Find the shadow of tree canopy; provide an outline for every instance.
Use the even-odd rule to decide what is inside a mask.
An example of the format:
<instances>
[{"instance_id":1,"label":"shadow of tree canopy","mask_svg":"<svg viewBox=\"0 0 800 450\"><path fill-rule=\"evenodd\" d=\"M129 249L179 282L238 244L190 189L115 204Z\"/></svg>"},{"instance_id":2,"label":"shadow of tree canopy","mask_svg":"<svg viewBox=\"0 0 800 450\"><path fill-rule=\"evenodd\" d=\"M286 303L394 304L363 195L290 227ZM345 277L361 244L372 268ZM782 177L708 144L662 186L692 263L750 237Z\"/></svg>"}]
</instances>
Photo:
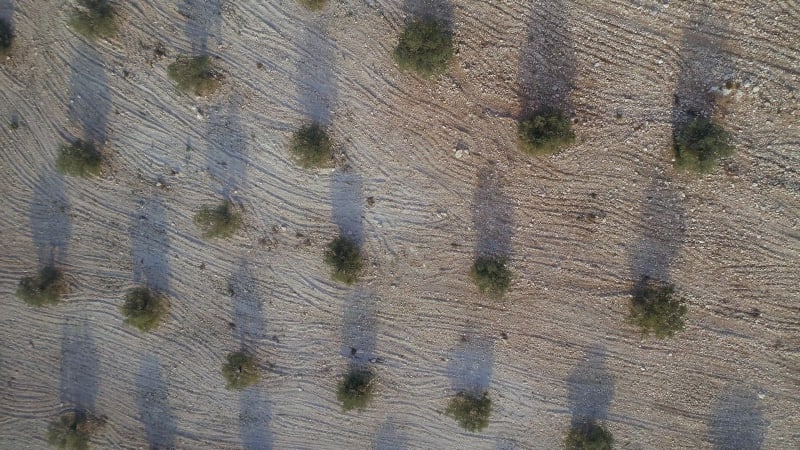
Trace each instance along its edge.
<instances>
[{"instance_id":1,"label":"shadow of tree canopy","mask_svg":"<svg viewBox=\"0 0 800 450\"><path fill-rule=\"evenodd\" d=\"M238 98L229 101L226 109L215 107L209 112L210 120L210 125L208 133L209 148L207 158L209 172L219 185L219 193L226 199L231 198L245 180L248 162L247 147L247 137L242 124L241 112Z\"/></svg>"},{"instance_id":2,"label":"shadow of tree canopy","mask_svg":"<svg viewBox=\"0 0 800 450\"><path fill-rule=\"evenodd\" d=\"M12 26L12 30L14 25L13 21L14 11L14 0L0 0L0 20L5 20L8 24Z\"/></svg>"},{"instance_id":3,"label":"shadow of tree canopy","mask_svg":"<svg viewBox=\"0 0 800 450\"><path fill-rule=\"evenodd\" d=\"M572 416L572 425L575 426L583 422L596 420L601 421L607 418L609 408L614 396L614 377L605 365L606 353L604 346L596 345L587 350L583 358L571 373L568 379L568 398L569 406Z\"/></svg>"},{"instance_id":4,"label":"shadow of tree canopy","mask_svg":"<svg viewBox=\"0 0 800 450\"><path fill-rule=\"evenodd\" d=\"M139 207L132 215L132 224L130 229L131 249L131 255L133 262L133 278L134 282L160 292L169 293L170 272L169 257L170 245L168 232L169 224L166 218L163 201L157 197L139 200Z\"/></svg>"},{"instance_id":5,"label":"shadow of tree canopy","mask_svg":"<svg viewBox=\"0 0 800 450\"><path fill-rule=\"evenodd\" d=\"M501 178L495 167L490 166L479 169L478 174L478 185L473 198L473 223L476 229L476 253L477 257L491 256L504 258L510 257L512 249L511 243L513 219L513 206L503 191Z\"/></svg>"},{"instance_id":6,"label":"shadow of tree canopy","mask_svg":"<svg viewBox=\"0 0 800 450\"><path fill-rule=\"evenodd\" d=\"M264 392L257 386L250 386L242 391L240 395L240 406L239 421L240 435L244 449L249 450L260 450L273 448L273 435L269 427L271 416L271 411L270 404Z\"/></svg>"},{"instance_id":7,"label":"shadow of tree canopy","mask_svg":"<svg viewBox=\"0 0 800 450\"><path fill-rule=\"evenodd\" d=\"M743 385L731 384L724 389L713 406L710 421L710 437L716 450L749 450L761 448L766 433L767 423L763 416L761 402L756 391L752 388Z\"/></svg>"},{"instance_id":8,"label":"shadow of tree canopy","mask_svg":"<svg viewBox=\"0 0 800 450\"><path fill-rule=\"evenodd\" d=\"M376 354L377 343L378 321L376 313L377 309L377 299L374 293L358 287L353 293L351 299L343 304L342 334L341 355L351 359L351 366L355 367L364 366L378 358Z\"/></svg>"},{"instance_id":9,"label":"shadow of tree canopy","mask_svg":"<svg viewBox=\"0 0 800 450\"><path fill-rule=\"evenodd\" d=\"M494 341L489 338L480 335L470 326L461 335L457 344L451 355L448 373L453 390L473 394L477 396L489 390L491 383L494 359Z\"/></svg>"},{"instance_id":10,"label":"shadow of tree canopy","mask_svg":"<svg viewBox=\"0 0 800 450\"><path fill-rule=\"evenodd\" d=\"M111 109L111 95L102 57L95 47L81 40L77 48L71 64L69 118L80 126L83 139L94 141L100 147L106 142L109 117Z\"/></svg>"},{"instance_id":11,"label":"shadow of tree canopy","mask_svg":"<svg viewBox=\"0 0 800 450\"><path fill-rule=\"evenodd\" d=\"M453 15L454 9L451 0L405 0L403 6L403 10L409 18L429 18L434 19L444 24L449 28L453 28Z\"/></svg>"},{"instance_id":12,"label":"shadow of tree canopy","mask_svg":"<svg viewBox=\"0 0 800 450\"><path fill-rule=\"evenodd\" d=\"M141 360L136 379L136 400L140 419L144 426L148 442L151 449L162 449L175 448L175 441L177 433L177 426L168 400L169 396L167 384L163 377L160 364L158 358L153 355L146 355Z\"/></svg>"},{"instance_id":13,"label":"shadow of tree canopy","mask_svg":"<svg viewBox=\"0 0 800 450\"><path fill-rule=\"evenodd\" d=\"M331 112L336 102L337 96L337 85L334 66L336 44L327 37L324 18L318 18L304 28L304 32L300 39L299 52L301 56L297 68L297 85L299 105L306 119L324 126L329 125Z\"/></svg>"},{"instance_id":14,"label":"shadow of tree canopy","mask_svg":"<svg viewBox=\"0 0 800 450\"><path fill-rule=\"evenodd\" d=\"M208 43L211 38L215 38L221 42L221 27L223 19L222 10L222 0L183 0L178 7L179 14L186 18L186 22L184 31L187 38L191 44L192 55L208 55Z\"/></svg>"},{"instance_id":15,"label":"shadow of tree canopy","mask_svg":"<svg viewBox=\"0 0 800 450\"><path fill-rule=\"evenodd\" d=\"M239 261L236 271L229 281L229 291L231 295L233 304L234 338L239 342L241 349L254 351L263 338L265 331L265 325L263 315L262 301L255 278L250 268L250 262L243 259Z\"/></svg>"},{"instance_id":16,"label":"shadow of tree canopy","mask_svg":"<svg viewBox=\"0 0 800 450\"><path fill-rule=\"evenodd\" d=\"M33 241L36 251L39 265L43 267L51 265L64 263L66 259L71 233L70 203L67 195L63 176L48 168L42 166L39 170L39 176L33 190L29 213L29 217Z\"/></svg>"},{"instance_id":17,"label":"shadow of tree canopy","mask_svg":"<svg viewBox=\"0 0 800 450\"><path fill-rule=\"evenodd\" d=\"M407 436L404 434L394 422L392 418L388 418L383 424L377 433L374 446L375 450L402 450L410 448Z\"/></svg>"},{"instance_id":18,"label":"shadow of tree canopy","mask_svg":"<svg viewBox=\"0 0 800 450\"><path fill-rule=\"evenodd\" d=\"M364 242L364 230L363 223L364 211L363 182L361 177L354 169L336 170L331 179L332 207L333 222L337 225L341 234L353 240L361 247Z\"/></svg>"},{"instance_id":19,"label":"shadow of tree canopy","mask_svg":"<svg viewBox=\"0 0 800 450\"><path fill-rule=\"evenodd\" d=\"M80 411L93 413L99 386L99 361L95 342L90 323L84 318L67 319L62 326L61 352L60 389L60 401L65 404L71 405Z\"/></svg>"}]
</instances>

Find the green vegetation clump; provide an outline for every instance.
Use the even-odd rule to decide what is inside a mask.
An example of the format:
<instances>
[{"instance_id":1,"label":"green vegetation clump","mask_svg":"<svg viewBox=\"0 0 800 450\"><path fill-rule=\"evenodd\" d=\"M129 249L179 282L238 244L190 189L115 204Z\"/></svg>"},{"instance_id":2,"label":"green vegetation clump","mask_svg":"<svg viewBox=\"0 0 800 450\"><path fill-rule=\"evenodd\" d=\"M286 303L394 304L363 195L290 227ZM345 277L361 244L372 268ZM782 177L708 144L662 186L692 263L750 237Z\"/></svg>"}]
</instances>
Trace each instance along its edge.
<instances>
[{"instance_id":1,"label":"green vegetation clump","mask_svg":"<svg viewBox=\"0 0 800 450\"><path fill-rule=\"evenodd\" d=\"M566 450L609 450L613 449L614 440L612 435L605 426L597 424L594 420L583 422L573 425L566 437L565 442Z\"/></svg>"},{"instance_id":2,"label":"green vegetation clump","mask_svg":"<svg viewBox=\"0 0 800 450\"><path fill-rule=\"evenodd\" d=\"M453 53L452 34L445 25L433 19L427 18L418 18L407 24L403 32L400 36L398 44L393 53L394 59L401 70L412 70L421 75L427 77L444 72Z\"/></svg>"},{"instance_id":3,"label":"green vegetation clump","mask_svg":"<svg viewBox=\"0 0 800 450\"><path fill-rule=\"evenodd\" d=\"M234 204L230 201L226 200L214 208L206 206L202 208L195 216L194 220L196 225L201 229L204 238L227 238L231 236L240 228L242 220L240 212L236 211Z\"/></svg>"},{"instance_id":4,"label":"green vegetation clump","mask_svg":"<svg viewBox=\"0 0 800 450\"><path fill-rule=\"evenodd\" d=\"M470 275L478 287L481 293L487 293L496 297L502 297L509 288L511 280L511 271L506 267L507 259L498 257L488 256L483 256L477 258L470 271Z\"/></svg>"},{"instance_id":5,"label":"green vegetation clump","mask_svg":"<svg viewBox=\"0 0 800 450\"><path fill-rule=\"evenodd\" d=\"M125 323L135 327L142 331L148 331L157 327L163 317L167 315L169 311L169 303L165 295L151 290L145 287L139 287L129 290L126 294L124 303L120 308L122 314L126 317Z\"/></svg>"},{"instance_id":6,"label":"green vegetation clump","mask_svg":"<svg viewBox=\"0 0 800 450\"><path fill-rule=\"evenodd\" d=\"M291 143L291 151L299 165L305 168L323 167L329 164L332 158L332 148L331 141L324 127L317 123L301 126L294 134Z\"/></svg>"},{"instance_id":7,"label":"green vegetation clump","mask_svg":"<svg viewBox=\"0 0 800 450\"><path fill-rule=\"evenodd\" d=\"M12 26L7 20L0 18L0 56L5 56L10 49L14 38Z\"/></svg>"},{"instance_id":8,"label":"green vegetation clump","mask_svg":"<svg viewBox=\"0 0 800 450\"><path fill-rule=\"evenodd\" d=\"M652 333L658 338L672 337L676 332L685 329L684 317L687 312L687 308L682 298L676 296L672 285L645 277L635 290L631 305L630 314L628 321L640 327L643 337Z\"/></svg>"},{"instance_id":9,"label":"green vegetation clump","mask_svg":"<svg viewBox=\"0 0 800 450\"><path fill-rule=\"evenodd\" d=\"M446 409L445 414L453 418L466 430L472 432L477 432L482 430L487 427L489 423L489 419L492 409L491 400L486 392L479 394L474 394L465 392L461 392L452 399Z\"/></svg>"},{"instance_id":10,"label":"green vegetation clump","mask_svg":"<svg viewBox=\"0 0 800 450\"><path fill-rule=\"evenodd\" d=\"M533 155L553 154L563 146L574 143L575 136L570 120L561 110L550 107L543 107L525 116L518 124L517 136L519 148L524 152Z\"/></svg>"},{"instance_id":11,"label":"green vegetation clump","mask_svg":"<svg viewBox=\"0 0 800 450\"><path fill-rule=\"evenodd\" d=\"M373 397L375 376L371 371L360 368L352 368L339 384L337 394L337 400L341 402L344 411L349 411L355 409L364 410Z\"/></svg>"},{"instance_id":12,"label":"green vegetation clump","mask_svg":"<svg viewBox=\"0 0 800 450\"><path fill-rule=\"evenodd\" d=\"M57 304L62 296L68 292L68 285L62 272L53 266L46 266L40 270L36 276L21 278L16 292L16 296L32 306L38 307Z\"/></svg>"},{"instance_id":13,"label":"green vegetation clump","mask_svg":"<svg viewBox=\"0 0 800 450\"><path fill-rule=\"evenodd\" d=\"M331 266L333 270L332 275L333 279L349 285L357 281L363 266L363 258L359 246L355 241L343 236L339 236L333 240L329 244L325 254L325 263Z\"/></svg>"},{"instance_id":14,"label":"green vegetation clump","mask_svg":"<svg viewBox=\"0 0 800 450\"><path fill-rule=\"evenodd\" d=\"M306 8L313 11L320 10L327 4L327 0L297 0L301 5Z\"/></svg>"},{"instance_id":15,"label":"green vegetation clump","mask_svg":"<svg viewBox=\"0 0 800 450\"><path fill-rule=\"evenodd\" d=\"M706 117L699 117L683 127L676 133L674 146L675 156L675 166L679 169L705 173L712 171L718 159L731 155L734 149L730 141L730 134L719 125Z\"/></svg>"},{"instance_id":16,"label":"green vegetation clump","mask_svg":"<svg viewBox=\"0 0 800 450\"><path fill-rule=\"evenodd\" d=\"M181 56L176 59L176 61L168 66L168 76L177 83L177 87L184 92L192 92L198 96L204 96L212 94L217 90L222 79L222 75L212 67L210 56L199 56L193 57Z\"/></svg>"},{"instance_id":17,"label":"green vegetation clump","mask_svg":"<svg viewBox=\"0 0 800 450\"><path fill-rule=\"evenodd\" d=\"M70 450L85 450L89 449L89 442L92 434L97 430L104 425L104 420L84 412L71 411L63 414L49 425L46 437L48 444L59 449Z\"/></svg>"},{"instance_id":18,"label":"green vegetation clump","mask_svg":"<svg viewBox=\"0 0 800 450\"><path fill-rule=\"evenodd\" d=\"M259 374L253 358L247 353L242 351L231 353L227 357L227 363L223 365L223 374L227 383L226 386L229 389L241 390L257 382L259 378Z\"/></svg>"},{"instance_id":19,"label":"green vegetation clump","mask_svg":"<svg viewBox=\"0 0 800 450\"><path fill-rule=\"evenodd\" d=\"M116 24L114 16L114 9L108 0L78 0L80 7L74 10L69 22L70 26L78 33L90 39L101 38L109 38L116 34Z\"/></svg>"},{"instance_id":20,"label":"green vegetation clump","mask_svg":"<svg viewBox=\"0 0 800 450\"><path fill-rule=\"evenodd\" d=\"M102 155L93 142L89 141L84 141L79 139L68 145L63 145L56 161L56 167L58 171L66 175L84 177L96 176L100 174L103 160Z\"/></svg>"}]
</instances>

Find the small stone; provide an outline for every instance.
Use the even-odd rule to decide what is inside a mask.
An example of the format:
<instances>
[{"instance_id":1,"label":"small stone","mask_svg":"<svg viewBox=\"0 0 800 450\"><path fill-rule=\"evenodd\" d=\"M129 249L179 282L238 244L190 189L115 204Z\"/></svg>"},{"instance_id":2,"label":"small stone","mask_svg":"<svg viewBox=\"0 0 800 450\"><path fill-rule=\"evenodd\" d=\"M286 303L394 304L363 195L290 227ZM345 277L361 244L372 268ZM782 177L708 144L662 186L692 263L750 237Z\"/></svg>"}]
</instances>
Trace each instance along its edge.
<instances>
[{"instance_id":1,"label":"small stone","mask_svg":"<svg viewBox=\"0 0 800 450\"><path fill-rule=\"evenodd\" d=\"M463 151L461 150L456 150L455 153L455 157L458 159L462 158L463 154Z\"/></svg>"}]
</instances>

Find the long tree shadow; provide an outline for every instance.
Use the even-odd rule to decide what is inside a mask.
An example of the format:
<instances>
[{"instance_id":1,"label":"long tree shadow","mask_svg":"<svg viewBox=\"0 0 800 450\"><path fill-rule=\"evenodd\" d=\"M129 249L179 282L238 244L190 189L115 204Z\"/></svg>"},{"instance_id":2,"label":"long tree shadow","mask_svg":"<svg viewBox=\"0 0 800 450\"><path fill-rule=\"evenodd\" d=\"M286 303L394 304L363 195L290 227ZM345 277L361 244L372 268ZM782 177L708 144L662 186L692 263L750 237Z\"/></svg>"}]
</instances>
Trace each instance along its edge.
<instances>
[{"instance_id":1,"label":"long tree shadow","mask_svg":"<svg viewBox=\"0 0 800 450\"><path fill-rule=\"evenodd\" d=\"M39 171L39 177L34 188L29 213L33 242L36 249L39 265L43 267L61 264L66 260L71 231L70 205L66 192L63 176L43 166Z\"/></svg>"},{"instance_id":2,"label":"long tree shadow","mask_svg":"<svg viewBox=\"0 0 800 450\"><path fill-rule=\"evenodd\" d=\"M222 10L222 0L183 0L178 7L179 14L186 18L186 22L184 31L187 38L191 44L191 50L193 55L206 55L208 52L208 43L211 38L216 38L218 42L221 40L221 27L223 19Z\"/></svg>"},{"instance_id":3,"label":"long tree shadow","mask_svg":"<svg viewBox=\"0 0 800 450\"><path fill-rule=\"evenodd\" d=\"M65 321L62 327L60 383L60 401L84 412L93 412L99 388L99 362L95 342L89 322L83 318Z\"/></svg>"},{"instance_id":4,"label":"long tree shadow","mask_svg":"<svg viewBox=\"0 0 800 450\"><path fill-rule=\"evenodd\" d=\"M751 388L741 385L728 385L718 398L713 407L710 423L710 436L715 449L722 450L749 450L762 448L768 422L764 419L760 401L756 392Z\"/></svg>"},{"instance_id":5,"label":"long tree shadow","mask_svg":"<svg viewBox=\"0 0 800 450\"><path fill-rule=\"evenodd\" d=\"M240 411L239 420L240 434L244 449L249 450L260 450L273 448L273 435L269 427L271 416L270 404L264 392L257 386L252 386L243 390L240 395Z\"/></svg>"},{"instance_id":6,"label":"long tree shadow","mask_svg":"<svg viewBox=\"0 0 800 450\"><path fill-rule=\"evenodd\" d=\"M328 38L323 19L318 18L306 27L300 40L301 44L300 51L301 56L297 68L297 77L298 101L306 120L325 126L329 125L331 112L336 101L337 95L337 88L334 59L336 46L334 42Z\"/></svg>"},{"instance_id":7,"label":"long tree shadow","mask_svg":"<svg viewBox=\"0 0 800 450\"><path fill-rule=\"evenodd\" d=\"M453 25L453 13L454 9L451 0L404 0L403 10L409 18L428 18L436 20L444 24L451 29Z\"/></svg>"},{"instance_id":8,"label":"long tree shadow","mask_svg":"<svg viewBox=\"0 0 800 450\"><path fill-rule=\"evenodd\" d=\"M71 64L70 90L71 94L69 108L69 116L80 128L84 139L92 141L99 145L103 145L106 141L109 116L111 109L111 95L102 57L93 46L81 41Z\"/></svg>"},{"instance_id":9,"label":"long tree shadow","mask_svg":"<svg viewBox=\"0 0 800 450\"><path fill-rule=\"evenodd\" d=\"M137 406L140 418L144 426L150 448L157 449L175 448L175 441L177 433L177 425L169 403L169 396L167 384L163 377L158 357L152 355L148 355L142 358L136 380L136 390Z\"/></svg>"},{"instance_id":10,"label":"long tree shadow","mask_svg":"<svg viewBox=\"0 0 800 450\"><path fill-rule=\"evenodd\" d=\"M165 210L163 202L158 196L140 200L139 207L132 216L132 225L130 230L131 246L131 255L133 262L133 274L134 282L160 292L169 293L170 272L169 257L170 245L168 233L169 224L165 216Z\"/></svg>"},{"instance_id":11,"label":"long tree shadow","mask_svg":"<svg viewBox=\"0 0 800 450\"><path fill-rule=\"evenodd\" d=\"M13 24L14 6L14 0L0 0L0 20L4 20L11 26L13 31L14 22Z\"/></svg>"},{"instance_id":12,"label":"long tree shadow","mask_svg":"<svg viewBox=\"0 0 800 450\"><path fill-rule=\"evenodd\" d=\"M572 109L571 95L574 88L577 73L575 49L572 34L568 28L570 21L568 3L564 0L537 0L532 9L525 42L522 47L520 57L520 95L522 114L544 107L554 107L569 113Z\"/></svg>"},{"instance_id":13,"label":"long tree shadow","mask_svg":"<svg viewBox=\"0 0 800 450\"><path fill-rule=\"evenodd\" d=\"M494 341L478 334L468 326L461 336L450 358L450 363L447 370L452 389L458 392L463 392L477 397L489 390L491 383L494 360Z\"/></svg>"},{"instance_id":14,"label":"long tree shadow","mask_svg":"<svg viewBox=\"0 0 800 450\"><path fill-rule=\"evenodd\" d=\"M383 424L376 435L374 448L377 450L402 450L410 447L407 437L390 418Z\"/></svg>"},{"instance_id":15,"label":"long tree shadow","mask_svg":"<svg viewBox=\"0 0 800 450\"><path fill-rule=\"evenodd\" d=\"M473 223L476 229L476 257L494 257L505 258L510 257L512 250L511 242L513 217L513 206L504 193L502 187L502 181L495 167L489 166L478 170L478 185L474 195L473 204Z\"/></svg>"},{"instance_id":16,"label":"long tree shadow","mask_svg":"<svg viewBox=\"0 0 800 450\"><path fill-rule=\"evenodd\" d=\"M255 278L250 268L249 262L243 259L238 264L238 268L230 280L228 285L233 304L234 339L239 343L242 350L255 351L258 345L264 337L265 329L261 296L259 294Z\"/></svg>"},{"instance_id":17,"label":"long tree shadow","mask_svg":"<svg viewBox=\"0 0 800 450\"><path fill-rule=\"evenodd\" d=\"M604 346L596 345L587 350L583 358L568 377L568 399L573 426L586 422L606 420L614 392L614 377L605 365L606 353Z\"/></svg>"},{"instance_id":18,"label":"long tree shadow","mask_svg":"<svg viewBox=\"0 0 800 450\"><path fill-rule=\"evenodd\" d=\"M733 81L735 66L726 49L727 44L724 38L728 33L728 23L722 14L717 13L715 6L707 0L703 0L694 5L694 13L685 28L680 52L681 60L680 70L675 88L672 118L674 136L689 122L699 115L709 117L716 111L718 104L715 91Z\"/></svg>"},{"instance_id":19,"label":"long tree shadow","mask_svg":"<svg viewBox=\"0 0 800 450\"><path fill-rule=\"evenodd\" d=\"M364 214L363 183L359 174L354 169L344 169L335 171L331 179L332 203L332 210L333 222L338 226L340 234L353 240L360 246L364 243L364 237L363 218Z\"/></svg>"},{"instance_id":20,"label":"long tree shadow","mask_svg":"<svg viewBox=\"0 0 800 450\"><path fill-rule=\"evenodd\" d=\"M207 157L209 172L219 185L219 192L224 198L229 199L235 194L244 181L248 162L247 147L247 137L242 125L241 112L238 99L232 99L226 109L216 108L210 112L210 128L208 133L209 149Z\"/></svg>"},{"instance_id":21,"label":"long tree shadow","mask_svg":"<svg viewBox=\"0 0 800 450\"><path fill-rule=\"evenodd\" d=\"M372 292L359 288L354 291L350 300L344 303L342 312L343 320L341 354L350 359L352 367L365 367L370 363L380 361L376 353L378 324L377 315L377 299Z\"/></svg>"}]
</instances>

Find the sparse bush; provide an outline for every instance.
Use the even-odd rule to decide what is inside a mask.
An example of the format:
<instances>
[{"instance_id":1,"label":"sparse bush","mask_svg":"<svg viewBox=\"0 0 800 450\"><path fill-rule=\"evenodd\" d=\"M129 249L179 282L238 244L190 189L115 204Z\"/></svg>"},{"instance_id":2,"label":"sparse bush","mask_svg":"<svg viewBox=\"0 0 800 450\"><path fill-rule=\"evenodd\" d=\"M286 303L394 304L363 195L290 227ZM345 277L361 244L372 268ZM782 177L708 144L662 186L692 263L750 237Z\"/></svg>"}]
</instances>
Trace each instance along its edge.
<instances>
[{"instance_id":1,"label":"sparse bush","mask_svg":"<svg viewBox=\"0 0 800 450\"><path fill-rule=\"evenodd\" d=\"M15 295L31 306L39 307L47 305L57 304L62 296L68 292L68 285L62 272L54 266L46 266L40 270L36 276L32 277L24 277L20 281Z\"/></svg>"},{"instance_id":2,"label":"sparse bush","mask_svg":"<svg viewBox=\"0 0 800 450\"><path fill-rule=\"evenodd\" d=\"M71 144L62 146L60 153L56 161L56 167L58 171L66 175L84 177L96 176L100 174L103 160L102 155L93 142L89 141L84 141L79 139Z\"/></svg>"},{"instance_id":3,"label":"sparse bush","mask_svg":"<svg viewBox=\"0 0 800 450\"><path fill-rule=\"evenodd\" d=\"M310 10L314 11L322 9L327 3L327 0L297 0L301 5Z\"/></svg>"},{"instance_id":4,"label":"sparse bush","mask_svg":"<svg viewBox=\"0 0 800 450\"><path fill-rule=\"evenodd\" d=\"M196 215L194 221L203 233L203 237L208 238L227 238L233 235L241 226L241 213L236 210L234 204L230 201L226 200L215 208L204 206Z\"/></svg>"},{"instance_id":5,"label":"sparse bush","mask_svg":"<svg viewBox=\"0 0 800 450\"><path fill-rule=\"evenodd\" d=\"M684 317L687 312L687 308L682 298L677 297L674 293L674 287L669 284L645 277L635 290L631 305L630 315L628 321L640 327L644 337L652 333L658 338L672 337L676 331L684 330Z\"/></svg>"},{"instance_id":6,"label":"sparse bush","mask_svg":"<svg viewBox=\"0 0 800 450\"><path fill-rule=\"evenodd\" d=\"M12 26L7 20L0 18L0 56L5 56L10 49L14 38Z\"/></svg>"},{"instance_id":7,"label":"sparse bush","mask_svg":"<svg viewBox=\"0 0 800 450\"><path fill-rule=\"evenodd\" d=\"M252 357L243 351L231 353L227 356L227 363L223 365L222 371L227 383L226 387L229 389L241 390L257 382L259 378L259 373Z\"/></svg>"},{"instance_id":8,"label":"sparse bush","mask_svg":"<svg viewBox=\"0 0 800 450\"><path fill-rule=\"evenodd\" d=\"M523 152L534 155L553 154L563 146L574 142L575 136L569 118L560 110L550 107L543 107L527 115L519 122L517 131L518 145Z\"/></svg>"},{"instance_id":9,"label":"sparse bush","mask_svg":"<svg viewBox=\"0 0 800 450\"><path fill-rule=\"evenodd\" d=\"M108 0L78 0L79 8L75 9L69 21L70 26L78 33L90 39L101 38L111 38L116 32L116 24L114 16L114 9Z\"/></svg>"},{"instance_id":10,"label":"sparse bush","mask_svg":"<svg viewBox=\"0 0 800 450\"><path fill-rule=\"evenodd\" d=\"M70 450L85 450L89 449L89 442L92 434L104 425L105 420L84 412L72 411L63 414L49 425L47 435L47 443L59 449Z\"/></svg>"},{"instance_id":11,"label":"sparse bush","mask_svg":"<svg viewBox=\"0 0 800 450\"><path fill-rule=\"evenodd\" d=\"M337 394L337 398L342 404L343 410L348 411L355 409L364 410L373 397L375 376L372 372L366 369L354 367L345 375L339 384Z\"/></svg>"},{"instance_id":12,"label":"sparse bush","mask_svg":"<svg viewBox=\"0 0 800 450\"><path fill-rule=\"evenodd\" d=\"M325 254L325 263L331 266L333 270L332 274L332 278L349 285L357 281L363 266L363 258L359 246L355 241L343 236L339 236L333 240L329 244Z\"/></svg>"},{"instance_id":13,"label":"sparse bush","mask_svg":"<svg viewBox=\"0 0 800 450\"><path fill-rule=\"evenodd\" d=\"M332 158L331 141L324 127L317 123L301 126L294 134L291 143L291 151L299 165L305 168L322 167L328 165Z\"/></svg>"},{"instance_id":14,"label":"sparse bush","mask_svg":"<svg viewBox=\"0 0 800 450\"><path fill-rule=\"evenodd\" d=\"M176 59L176 61L168 66L168 76L177 83L177 87L184 92L192 92L198 96L204 96L212 94L217 90L222 79L222 75L216 70L213 67L209 56L199 56L193 57L181 56Z\"/></svg>"},{"instance_id":15,"label":"sparse bush","mask_svg":"<svg viewBox=\"0 0 800 450\"><path fill-rule=\"evenodd\" d=\"M674 146L675 154L675 165L677 169L689 170L702 173L707 173L713 170L717 160L733 154L733 147L730 142L730 134L720 126L709 119L704 117L698 117L683 127L676 133Z\"/></svg>"},{"instance_id":16,"label":"sparse bush","mask_svg":"<svg viewBox=\"0 0 800 450\"><path fill-rule=\"evenodd\" d=\"M565 444L566 450L609 450L613 449L614 440L612 435L605 426L597 424L594 420L590 420L573 425L565 439Z\"/></svg>"},{"instance_id":17,"label":"sparse bush","mask_svg":"<svg viewBox=\"0 0 800 450\"><path fill-rule=\"evenodd\" d=\"M401 70L412 70L421 75L427 77L444 72L453 53L452 34L445 25L433 19L427 18L418 18L407 24L403 32L400 36L398 44L393 53L394 59Z\"/></svg>"},{"instance_id":18,"label":"sparse bush","mask_svg":"<svg viewBox=\"0 0 800 450\"><path fill-rule=\"evenodd\" d=\"M151 290L145 287L137 287L130 290L126 293L124 304L120 308L122 314L126 317L125 323L135 327L143 331L148 331L157 327L163 317L167 315L169 311L169 303L165 295Z\"/></svg>"},{"instance_id":19,"label":"sparse bush","mask_svg":"<svg viewBox=\"0 0 800 450\"><path fill-rule=\"evenodd\" d=\"M489 423L489 419L492 409L491 400L486 392L479 394L460 392L450 402L445 412L448 416L452 417L466 430L472 432L480 431L487 427Z\"/></svg>"},{"instance_id":20,"label":"sparse bush","mask_svg":"<svg viewBox=\"0 0 800 450\"><path fill-rule=\"evenodd\" d=\"M506 258L487 256L483 256L477 258L470 272L470 275L482 293L487 293L496 297L502 297L509 288L511 279L511 272L506 266L507 262Z\"/></svg>"}]
</instances>

